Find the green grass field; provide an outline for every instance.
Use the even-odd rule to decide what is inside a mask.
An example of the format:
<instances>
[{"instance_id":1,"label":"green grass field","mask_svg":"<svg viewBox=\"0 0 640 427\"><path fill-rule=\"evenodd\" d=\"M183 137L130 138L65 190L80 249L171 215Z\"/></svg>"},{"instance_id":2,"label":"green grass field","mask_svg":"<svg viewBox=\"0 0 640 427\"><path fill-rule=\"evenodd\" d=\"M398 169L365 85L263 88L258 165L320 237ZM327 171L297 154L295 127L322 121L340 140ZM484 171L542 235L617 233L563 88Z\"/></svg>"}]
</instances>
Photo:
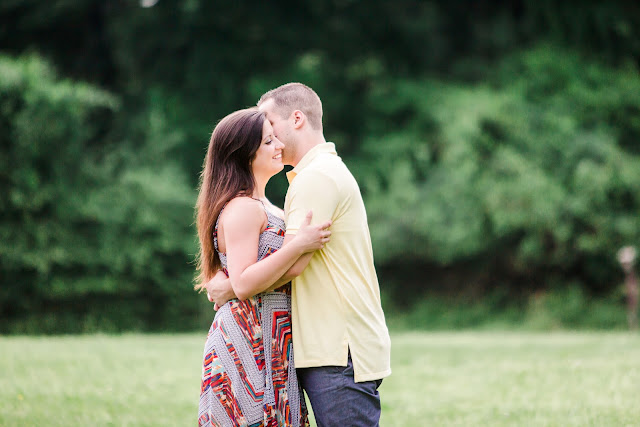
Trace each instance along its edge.
<instances>
[{"instance_id":1,"label":"green grass field","mask_svg":"<svg viewBox=\"0 0 640 427\"><path fill-rule=\"evenodd\" d=\"M393 375L385 380L380 389L383 405L381 426L640 426L640 335L628 333L536 333L458 332L436 333L407 332L393 334ZM0 337L0 426L191 426L196 425L201 356L205 335L206 334L161 335L130 334L118 336Z\"/></svg>"}]
</instances>

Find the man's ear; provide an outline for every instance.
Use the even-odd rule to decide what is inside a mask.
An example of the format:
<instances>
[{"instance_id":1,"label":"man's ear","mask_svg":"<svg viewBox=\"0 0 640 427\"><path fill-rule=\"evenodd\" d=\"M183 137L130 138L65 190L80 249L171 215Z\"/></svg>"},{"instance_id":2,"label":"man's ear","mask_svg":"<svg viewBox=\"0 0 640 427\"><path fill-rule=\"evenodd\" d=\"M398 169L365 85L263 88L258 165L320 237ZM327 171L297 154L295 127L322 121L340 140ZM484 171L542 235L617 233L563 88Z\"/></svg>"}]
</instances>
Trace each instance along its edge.
<instances>
[{"instance_id":1,"label":"man's ear","mask_svg":"<svg viewBox=\"0 0 640 427\"><path fill-rule=\"evenodd\" d=\"M300 129L306 121L306 117L303 112L299 110L295 110L292 114L294 120L293 125L294 129Z\"/></svg>"}]
</instances>

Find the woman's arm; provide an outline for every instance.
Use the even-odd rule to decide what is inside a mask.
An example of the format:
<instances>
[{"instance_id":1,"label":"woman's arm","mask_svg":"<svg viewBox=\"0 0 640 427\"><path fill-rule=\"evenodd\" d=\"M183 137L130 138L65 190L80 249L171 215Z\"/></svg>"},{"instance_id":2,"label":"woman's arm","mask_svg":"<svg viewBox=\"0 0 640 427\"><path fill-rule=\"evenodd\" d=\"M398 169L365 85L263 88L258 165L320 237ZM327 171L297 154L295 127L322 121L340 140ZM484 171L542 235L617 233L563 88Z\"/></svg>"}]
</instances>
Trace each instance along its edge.
<instances>
[{"instance_id":1,"label":"woman's arm","mask_svg":"<svg viewBox=\"0 0 640 427\"><path fill-rule=\"evenodd\" d=\"M273 285L266 290L271 291L277 289L285 284L290 282L301 274L308 264L314 252L309 252L302 255L286 273Z\"/></svg>"},{"instance_id":2,"label":"woman's arm","mask_svg":"<svg viewBox=\"0 0 640 427\"><path fill-rule=\"evenodd\" d=\"M331 221L315 226L310 226L312 214L309 212L302 227L295 237L280 249L267 258L257 262L259 236L264 223L262 218L264 214L261 206L251 199L245 198L237 198L228 204L221 219L223 225L230 284L237 298L242 300L268 289L282 277L296 262L304 254L322 248L329 239L330 232L326 230L330 225Z\"/></svg>"},{"instance_id":3,"label":"woman's arm","mask_svg":"<svg viewBox=\"0 0 640 427\"><path fill-rule=\"evenodd\" d=\"M230 300L236 297L232 287L230 279L220 269L217 274L205 286L209 301L215 303L214 309L217 310ZM278 281L267 289L266 292L272 291L277 289L300 275L308 263L314 253L306 253L300 257ZM260 292L255 292L252 296Z\"/></svg>"}]
</instances>

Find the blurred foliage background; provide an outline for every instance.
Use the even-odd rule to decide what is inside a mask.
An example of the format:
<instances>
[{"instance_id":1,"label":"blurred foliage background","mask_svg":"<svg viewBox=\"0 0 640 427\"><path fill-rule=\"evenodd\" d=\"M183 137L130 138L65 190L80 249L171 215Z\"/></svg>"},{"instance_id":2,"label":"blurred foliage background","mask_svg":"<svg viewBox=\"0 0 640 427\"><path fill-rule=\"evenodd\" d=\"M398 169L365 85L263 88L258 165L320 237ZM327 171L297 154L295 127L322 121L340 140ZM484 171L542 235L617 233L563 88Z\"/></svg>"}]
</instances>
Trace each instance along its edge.
<instances>
[{"instance_id":1,"label":"blurred foliage background","mask_svg":"<svg viewBox=\"0 0 640 427\"><path fill-rule=\"evenodd\" d=\"M262 92L289 81L302 81L318 91L325 108L325 132L358 180L365 198L386 311L391 324L429 329L504 324L534 327L625 327L621 272L614 255L623 244L640 244L640 4L624 1L567 3L542 0L486 1L398 1L256 2L84 0L2 0L0 10L0 333L189 330L207 327L213 312L205 297L192 291L197 240L193 221L198 178L210 134L217 121L231 111L255 104ZM273 202L282 205L287 183L282 174L272 180L268 193Z\"/></svg>"}]
</instances>

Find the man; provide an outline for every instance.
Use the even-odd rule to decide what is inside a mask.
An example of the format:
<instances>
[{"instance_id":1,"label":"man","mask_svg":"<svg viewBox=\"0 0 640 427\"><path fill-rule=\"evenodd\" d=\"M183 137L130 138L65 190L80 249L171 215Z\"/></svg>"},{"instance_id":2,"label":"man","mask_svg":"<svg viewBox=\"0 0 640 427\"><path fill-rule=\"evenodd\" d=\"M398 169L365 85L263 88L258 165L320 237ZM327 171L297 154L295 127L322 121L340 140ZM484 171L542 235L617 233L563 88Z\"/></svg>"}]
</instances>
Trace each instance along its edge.
<instances>
[{"instance_id":1,"label":"man","mask_svg":"<svg viewBox=\"0 0 640 427\"><path fill-rule=\"evenodd\" d=\"M275 136L284 143L283 162L295 167L286 174L290 184L285 201L285 221L287 227L284 244L291 240L303 223L307 212L312 211L314 222L332 219L331 240L322 250L302 257L295 267L303 272L292 283L292 324L295 363L300 381L310 400L318 426L378 426L381 411L378 387L384 377L390 375L390 341L380 301L379 287L375 270L365 208L357 183L336 152L334 144L326 142L323 134L321 101L312 89L300 83L289 83L265 93L258 102L258 108L263 111L273 127Z\"/></svg>"}]
</instances>

